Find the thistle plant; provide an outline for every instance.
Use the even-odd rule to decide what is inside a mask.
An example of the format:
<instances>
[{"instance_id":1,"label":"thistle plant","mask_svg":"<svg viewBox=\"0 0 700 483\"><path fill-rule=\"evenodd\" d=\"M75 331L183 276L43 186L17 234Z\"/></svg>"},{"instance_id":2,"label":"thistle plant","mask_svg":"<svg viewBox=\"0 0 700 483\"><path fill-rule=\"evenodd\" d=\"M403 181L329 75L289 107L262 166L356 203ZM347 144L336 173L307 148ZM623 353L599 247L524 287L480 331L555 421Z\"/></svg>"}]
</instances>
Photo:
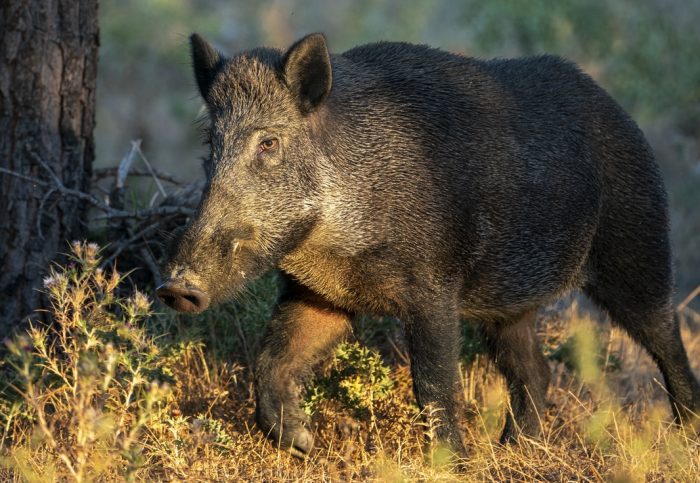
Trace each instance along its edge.
<instances>
[{"instance_id":1,"label":"thistle plant","mask_svg":"<svg viewBox=\"0 0 700 483\"><path fill-rule=\"evenodd\" d=\"M100 268L100 248L94 243L72 242L68 265L53 267L43 283L50 304L45 322L31 322L27 331L6 342L11 355L9 363L14 372L13 393L25 410L5 416L6 426L17 436L29 433L33 451L43 447L46 461L38 468L17 449L2 459L2 465L11 468L28 480L42 479L49 468L59 480L67 477L76 481L96 480L107 471L119 473L129 481L143 461L140 434L158 412L160 404L169 394L168 384L162 382L160 350L140 324L152 311L146 295L136 291L129 297L119 297L118 290L123 278L115 269L107 271Z\"/></svg>"}]
</instances>

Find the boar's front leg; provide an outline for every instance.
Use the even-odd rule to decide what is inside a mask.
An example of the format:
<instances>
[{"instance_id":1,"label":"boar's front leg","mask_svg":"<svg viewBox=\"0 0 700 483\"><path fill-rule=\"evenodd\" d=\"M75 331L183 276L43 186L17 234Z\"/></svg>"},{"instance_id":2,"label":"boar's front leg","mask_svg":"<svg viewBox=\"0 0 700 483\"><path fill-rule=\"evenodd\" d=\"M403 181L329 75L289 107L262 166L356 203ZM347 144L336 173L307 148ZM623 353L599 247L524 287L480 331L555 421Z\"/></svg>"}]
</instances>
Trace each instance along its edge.
<instances>
[{"instance_id":1,"label":"boar's front leg","mask_svg":"<svg viewBox=\"0 0 700 483\"><path fill-rule=\"evenodd\" d=\"M460 432L458 422L458 413L461 407L458 391L460 378L458 366L461 343L460 330L460 318L457 311L445 306L432 304L428 310L424 307L405 319L406 336L409 347L414 392L419 407L426 412L426 418L437 421L434 431L438 441L446 444L459 456L466 456L466 450Z\"/></svg>"},{"instance_id":2,"label":"boar's front leg","mask_svg":"<svg viewBox=\"0 0 700 483\"><path fill-rule=\"evenodd\" d=\"M304 382L312 373L313 366L327 356L339 341L350 330L350 319L348 314L335 308L317 296L301 290L297 286L292 296L282 303L268 328L256 366L255 384L256 400L256 418L258 426L275 444L299 457L304 457L313 447L313 437L308 427L308 418L300 406L300 394Z\"/></svg>"}]
</instances>

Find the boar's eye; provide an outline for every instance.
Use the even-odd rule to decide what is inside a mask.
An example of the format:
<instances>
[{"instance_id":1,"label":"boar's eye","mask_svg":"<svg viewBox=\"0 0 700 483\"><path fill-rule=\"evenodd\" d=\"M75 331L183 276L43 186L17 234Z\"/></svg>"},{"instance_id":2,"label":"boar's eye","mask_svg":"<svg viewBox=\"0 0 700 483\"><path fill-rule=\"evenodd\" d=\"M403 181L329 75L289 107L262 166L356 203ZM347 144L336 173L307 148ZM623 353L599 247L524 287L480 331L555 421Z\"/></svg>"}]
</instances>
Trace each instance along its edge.
<instances>
[{"instance_id":1,"label":"boar's eye","mask_svg":"<svg viewBox=\"0 0 700 483\"><path fill-rule=\"evenodd\" d=\"M257 162L264 166L274 166L279 164L282 160L280 155L281 149L280 140L276 137L271 136L262 139L257 146L256 157Z\"/></svg>"},{"instance_id":2,"label":"boar's eye","mask_svg":"<svg viewBox=\"0 0 700 483\"><path fill-rule=\"evenodd\" d=\"M258 150L260 153L265 152L272 152L278 150L279 142L277 138L269 138L262 141L259 146Z\"/></svg>"}]
</instances>

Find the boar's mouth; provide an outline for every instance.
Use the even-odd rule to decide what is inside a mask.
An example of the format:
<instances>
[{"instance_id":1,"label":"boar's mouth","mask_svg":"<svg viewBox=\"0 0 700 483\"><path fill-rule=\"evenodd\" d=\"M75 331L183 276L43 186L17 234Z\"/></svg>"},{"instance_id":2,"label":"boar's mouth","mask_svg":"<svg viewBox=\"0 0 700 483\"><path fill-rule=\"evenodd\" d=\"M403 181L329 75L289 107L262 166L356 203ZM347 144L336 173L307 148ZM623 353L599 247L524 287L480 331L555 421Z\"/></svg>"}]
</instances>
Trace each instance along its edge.
<instances>
[{"instance_id":1,"label":"boar's mouth","mask_svg":"<svg viewBox=\"0 0 700 483\"><path fill-rule=\"evenodd\" d=\"M204 311L209 306L210 298L206 292L193 287L184 285L180 280L174 279L170 279L156 289L156 294L161 301L178 312L197 313Z\"/></svg>"}]
</instances>

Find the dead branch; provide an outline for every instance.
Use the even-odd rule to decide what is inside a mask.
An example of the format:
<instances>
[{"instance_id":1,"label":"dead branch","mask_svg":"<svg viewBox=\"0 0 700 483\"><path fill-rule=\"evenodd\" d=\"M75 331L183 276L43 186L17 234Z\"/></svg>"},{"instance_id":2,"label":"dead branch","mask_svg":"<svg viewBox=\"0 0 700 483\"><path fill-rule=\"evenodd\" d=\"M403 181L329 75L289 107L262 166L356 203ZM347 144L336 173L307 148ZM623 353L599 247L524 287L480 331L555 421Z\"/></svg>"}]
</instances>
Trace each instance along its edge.
<instances>
[{"instance_id":1,"label":"dead branch","mask_svg":"<svg viewBox=\"0 0 700 483\"><path fill-rule=\"evenodd\" d=\"M136 168L132 167L129 172L129 176L149 177L153 176L161 180L177 186L185 186L187 183L169 174L155 168L151 166L151 170ZM118 168L116 167L108 167L104 168L100 168L93 170L92 181L94 182L106 178L113 177L117 174Z\"/></svg>"},{"instance_id":2,"label":"dead branch","mask_svg":"<svg viewBox=\"0 0 700 483\"><path fill-rule=\"evenodd\" d=\"M129 211L116 209L101 201L91 194L65 187L60 180L42 160L41 165L49 172L54 184L51 190L57 191L61 194L68 196L72 196L87 202L95 208L105 213L94 218L94 220L102 220L123 218L144 219L154 217L174 215L193 216L194 209L178 206L161 206L156 208L146 209L141 209ZM4 168L0 168L0 172L45 187L51 187L50 183L34 177L24 175L20 173L10 170Z\"/></svg>"},{"instance_id":3,"label":"dead branch","mask_svg":"<svg viewBox=\"0 0 700 483\"><path fill-rule=\"evenodd\" d=\"M159 221L152 223L128 238L121 240L113 246L111 255L105 258L102 263L103 267L108 265L114 261L118 255L119 255L126 249L132 246L137 242L144 239L149 235L153 233L159 229L161 225Z\"/></svg>"},{"instance_id":4,"label":"dead branch","mask_svg":"<svg viewBox=\"0 0 700 483\"><path fill-rule=\"evenodd\" d=\"M147 246L143 246L138 250L141 257L147 267L150 271L154 281L154 286L157 287L161 285L163 281L161 277L160 270L150 251Z\"/></svg>"},{"instance_id":5,"label":"dead branch","mask_svg":"<svg viewBox=\"0 0 700 483\"><path fill-rule=\"evenodd\" d=\"M40 177L27 175L0 167L0 172L45 189L40 201L39 216L36 227L38 235L43 238L41 220L50 199L60 201L61 197L78 198L90 207L89 216L85 223L94 234L89 237L105 246L103 250L103 267L112 263L119 257L120 269L127 271L136 268L131 277L139 285L159 284L161 280L159 266L163 262L168 237L182 228L193 215L200 198L203 186L201 181L186 183L151 166L141 149L140 140L132 141L130 148L117 167L102 168L94 171L91 190L85 192L67 187L60 178L31 146L26 147L32 160L41 168ZM158 190L152 199L140 202L140 206L131 206L124 200L131 200L135 196L124 196L129 176L147 176L152 178ZM134 166L140 162L144 167ZM109 180L109 186L104 185Z\"/></svg>"}]
</instances>

